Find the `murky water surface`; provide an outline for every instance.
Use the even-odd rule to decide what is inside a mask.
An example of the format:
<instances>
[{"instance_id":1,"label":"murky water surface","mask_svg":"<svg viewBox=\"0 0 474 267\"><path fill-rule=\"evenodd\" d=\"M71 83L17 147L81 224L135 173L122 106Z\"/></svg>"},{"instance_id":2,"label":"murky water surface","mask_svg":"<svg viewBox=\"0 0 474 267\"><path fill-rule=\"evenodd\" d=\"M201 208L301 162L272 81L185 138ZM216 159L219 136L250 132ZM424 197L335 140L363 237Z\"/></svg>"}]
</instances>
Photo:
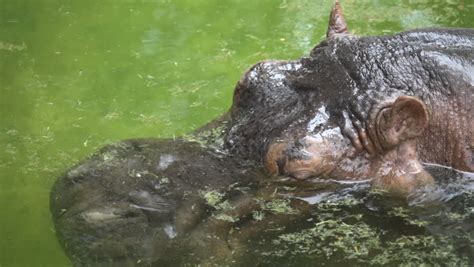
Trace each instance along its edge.
<instances>
[{"instance_id":1,"label":"murky water surface","mask_svg":"<svg viewBox=\"0 0 474 267\"><path fill-rule=\"evenodd\" d=\"M247 67L262 59L293 59L305 54L324 37L331 1L283 0L245 1L189 0L171 1L167 0L107 1L2 0L0 6L0 208L0 266L66 266L70 264L56 241L48 207L49 191L54 180L68 167L82 159L104 144L132 137L172 137L189 132L226 111L230 106L233 86ZM368 190L364 184L346 185L336 192L300 197L319 205L310 216L304 217L294 230L268 227L250 246L252 252L242 262L258 258L265 263L336 264L352 263L381 265L389 263L421 263L458 265L474 263L474 187L472 175L431 167L441 185L413 196L408 203L397 203ZM474 4L470 1L347 1L342 1L351 31L359 35L388 34L417 27L431 26L474 27Z\"/></svg>"}]
</instances>

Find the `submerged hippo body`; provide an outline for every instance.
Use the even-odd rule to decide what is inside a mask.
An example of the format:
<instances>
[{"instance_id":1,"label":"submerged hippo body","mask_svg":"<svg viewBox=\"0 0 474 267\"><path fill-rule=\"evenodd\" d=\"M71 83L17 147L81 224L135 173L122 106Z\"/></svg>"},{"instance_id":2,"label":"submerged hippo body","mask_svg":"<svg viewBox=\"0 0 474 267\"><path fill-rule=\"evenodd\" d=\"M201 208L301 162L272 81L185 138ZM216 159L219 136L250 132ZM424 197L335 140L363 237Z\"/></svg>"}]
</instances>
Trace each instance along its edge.
<instances>
[{"instance_id":1,"label":"submerged hippo body","mask_svg":"<svg viewBox=\"0 0 474 267\"><path fill-rule=\"evenodd\" d=\"M232 159L211 149L203 149L199 143L182 140L137 139L124 141L103 148L84 162L72 168L56 182L51 193L51 210L57 235L69 258L78 266L134 266L140 263L149 265L153 263L159 266L175 265L181 261L192 262L187 256L187 252L176 251L175 246L182 250L187 250L186 246L180 245L191 242L206 243L205 239L201 240L187 234L209 216L208 212L215 209L211 204L220 204L220 198L229 191L229 186L239 184L250 185L262 176L262 172L252 170L239 164ZM194 262L200 262L198 245L194 245ZM232 192L234 197L238 198L241 192ZM209 250L204 245L201 250Z\"/></svg>"},{"instance_id":2,"label":"submerged hippo body","mask_svg":"<svg viewBox=\"0 0 474 267\"><path fill-rule=\"evenodd\" d=\"M65 250L75 265L89 265L132 266L138 264L174 265L187 260L170 258L174 251L188 255L198 264L208 258L228 258L230 247L229 243L235 224L243 233L241 240L258 231L245 223L256 209L264 209L264 202L277 192L271 188L254 189L263 181L273 181L261 172L298 181L313 178L340 180L372 180L373 185L404 196L421 186L434 182L420 162L439 164L470 172L474 171L473 151L474 147L474 29L427 29L410 31L391 36L373 37L357 37L349 34L337 3L331 15L327 38L314 48L309 56L293 61L264 61L251 67L236 85L232 109L220 119L194 134L220 129L218 137L204 144L187 139L167 140L151 139L129 140L104 148L87 160L72 168L56 182L51 194L51 209L58 236ZM303 214L308 207L297 202L289 203ZM288 216L275 216L271 222L288 223ZM234 216L242 216L247 219L233 220ZM223 206L232 206L229 212Z\"/></svg>"}]
</instances>

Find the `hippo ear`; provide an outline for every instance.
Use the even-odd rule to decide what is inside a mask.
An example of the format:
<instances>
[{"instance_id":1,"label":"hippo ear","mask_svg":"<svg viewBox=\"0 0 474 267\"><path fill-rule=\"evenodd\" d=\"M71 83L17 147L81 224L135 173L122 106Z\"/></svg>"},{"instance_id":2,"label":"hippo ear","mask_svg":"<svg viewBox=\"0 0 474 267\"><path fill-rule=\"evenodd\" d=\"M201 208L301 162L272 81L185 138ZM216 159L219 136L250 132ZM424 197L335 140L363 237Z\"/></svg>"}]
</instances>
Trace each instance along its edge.
<instances>
[{"instance_id":1,"label":"hippo ear","mask_svg":"<svg viewBox=\"0 0 474 267\"><path fill-rule=\"evenodd\" d=\"M349 33L347 25L344 17L338 0L336 0L331 11L329 21L329 25L327 31L327 35L326 33L327 38L330 38L338 34L345 34Z\"/></svg>"},{"instance_id":2,"label":"hippo ear","mask_svg":"<svg viewBox=\"0 0 474 267\"><path fill-rule=\"evenodd\" d=\"M416 97L406 96L400 96L389 106L383 109L378 113L376 121L377 126L376 127L377 135L381 145L385 148L389 148L397 145L406 140L415 138L421 135L428 125L429 119L429 113L424 103Z\"/></svg>"}]
</instances>

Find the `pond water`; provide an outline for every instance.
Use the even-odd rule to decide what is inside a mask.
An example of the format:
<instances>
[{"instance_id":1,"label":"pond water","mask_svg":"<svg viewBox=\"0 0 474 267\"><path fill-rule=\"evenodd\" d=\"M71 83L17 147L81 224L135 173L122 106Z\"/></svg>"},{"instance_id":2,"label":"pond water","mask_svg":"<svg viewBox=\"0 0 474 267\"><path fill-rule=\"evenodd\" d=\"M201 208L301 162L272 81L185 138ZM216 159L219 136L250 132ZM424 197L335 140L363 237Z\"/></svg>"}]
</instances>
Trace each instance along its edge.
<instances>
[{"instance_id":1,"label":"pond water","mask_svg":"<svg viewBox=\"0 0 474 267\"><path fill-rule=\"evenodd\" d=\"M49 211L49 192L54 181L67 168L107 143L134 137L172 137L187 133L225 112L230 107L233 87L243 72L255 62L265 59L293 59L308 53L313 46L324 38L331 1L290 0L234 1L202 0L139 0L103 1L3 0L0 6L0 211L0 266L70 266L56 239ZM316 240L344 237L344 242L354 242L352 259L359 260L364 248L356 246L363 241L377 251L384 238L391 241L386 253L409 259L418 257L432 262L449 260L453 263L465 263L473 248L474 202L471 187L454 182L452 198L445 190L438 196L430 196L436 204L426 207L426 196L412 199L415 209L389 208L392 220L368 214L365 210L379 210L381 200L374 195L358 197L362 202L347 201L343 202L367 216L362 219L354 212L343 214L344 209L331 210L332 206L322 205L320 218L339 215L346 225L355 225L352 235L333 225L341 221L325 220L302 234ZM474 27L474 4L470 1L354 1L341 1L352 33L363 35L387 34L424 26ZM290 257L288 253L307 251L315 247L300 237L287 235L274 242L280 250L268 251L258 248L270 258ZM382 236L388 224L394 224L401 219L407 226L398 234L434 233L420 239ZM326 253L343 254L335 242L331 248L314 252L315 258L324 259ZM434 168L436 172L465 181L473 177ZM425 247L413 255L398 253L400 247ZM384 256L381 251L371 264L383 264ZM369 227L376 227L380 232L369 231ZM328 235L316 236L324 230Z\"/></svg>"}]
</instances>

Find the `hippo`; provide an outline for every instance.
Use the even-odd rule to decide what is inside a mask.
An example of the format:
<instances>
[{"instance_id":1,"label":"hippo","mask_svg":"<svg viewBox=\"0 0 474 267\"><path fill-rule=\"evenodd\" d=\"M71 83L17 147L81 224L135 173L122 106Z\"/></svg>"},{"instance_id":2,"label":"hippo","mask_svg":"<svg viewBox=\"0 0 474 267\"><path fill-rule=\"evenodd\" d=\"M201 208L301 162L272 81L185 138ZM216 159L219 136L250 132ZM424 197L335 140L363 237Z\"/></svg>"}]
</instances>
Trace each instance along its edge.
<instances>
[{"instance_id":1,"label":"hippo","mask_svg":"<svg viewBox=\"0 0 474 267\"><path fill-rule=\"evenodd\" d=\"M372 177L375 186L397 193L407 194L421 185L432 183L431 177L423 169L419 161L449 166L462 171L474 171L474 78L473 53L474 35L473 29L425 29L409 31L392 36L370 37L357 37L349 34L340 6L337 2L332 10L326 39L316 46L308 56L295 61L263 61L253 66L241 79L236 86L231 114L234 122L228 131L227 143L232 151L262 163L270 174L291 176L299 180L315 176L333 179L359 179L363 177Z\"/></svg>"},{"instance_id":2,"label":"hippo","mask_svg":"<svg viewBox=\"0 0 474 267\"><path fill-rule=\"evenodd\" d=\"M238 250L240 242L262 230L245 222L259 217L259 210L274 210L270 223L290 224L293 218L307 214L312 207L297 198L281 203L287 212L283 215L269 204L277 190L275 183L285 182L304 187L311 181L370 181L371 186L403 198L420 188L434 184L433 179L422 163L438 164L467 172L474 172L474 64L474 29L419 29L388 36L361 37L350 34L337 0L330 15L326 38L312 49L309 55L293 61L266 60L252 66L241 78L234 89L233 104L227 113L189 135L172 139L133 139L106 146L84 161L71 168L55 182L50 197L50 207L58 238L71 261L78 266L98 266L174 265L186 262L218 264ZM231 237L234 225L242 229L242 237Z\"/></svg>"}]
</instances>

